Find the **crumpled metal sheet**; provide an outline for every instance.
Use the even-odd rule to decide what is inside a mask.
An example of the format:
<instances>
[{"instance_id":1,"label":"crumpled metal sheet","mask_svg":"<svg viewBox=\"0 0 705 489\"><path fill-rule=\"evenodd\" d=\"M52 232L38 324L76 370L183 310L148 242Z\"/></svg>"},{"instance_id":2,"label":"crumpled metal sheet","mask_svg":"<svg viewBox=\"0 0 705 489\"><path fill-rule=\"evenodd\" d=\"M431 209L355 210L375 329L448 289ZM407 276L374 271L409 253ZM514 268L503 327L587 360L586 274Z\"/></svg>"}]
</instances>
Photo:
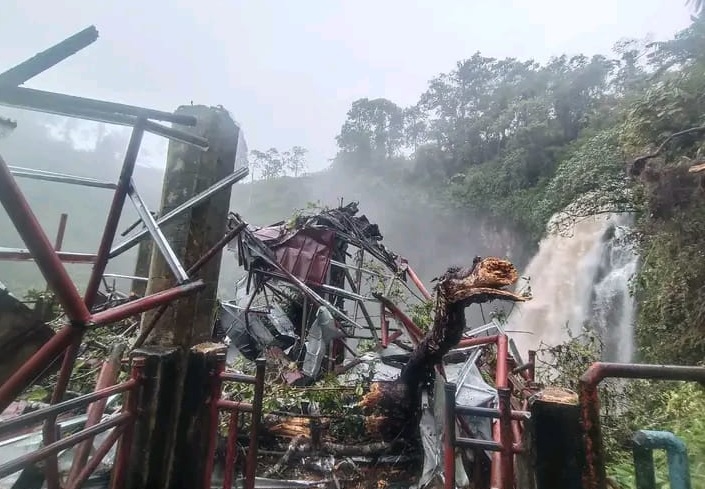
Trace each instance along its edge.
<instances>
[{"instance_id":1,"label":"crumpled metal sheet","mask_svg":"<svg viewBox=\"0 0 705 489\"><path fill-rule=\"evenodd\" d=\"M442 465L441 454L441 435L438 429L436 417L434 415L434 407L429 404L428 394L424 391L422 401L422 416L420 422L420 434L424 453L424 457L422 473L416 485L412 486L415 489L423 489L429 486L436 477L440 474Z\"/></svg>"},{"instance_id":2,"label":"crumpled metal sheet","mask_svg":"<svg viewBox=\"0 0 705 489\"><path fill-rule=\"evenodd\" d=\"M220 320L226 331L226 335L230 340L228 355L229 360L235 357L238 352L250 360L256 359L266 347L277 346L287 353L298 340L298 335L295 334L293 325L281 307L275 304L268 307L269 313L258 310L249 310L246 324L244 308L238 300L239 304L227 303L221 303ZM264 323L268 320L272 327Z\"/></svg>"},{"instance_id":3,"label":"crumpled metal sheet","mask_svg":"<svg viewBox=\"0 0 705 489\"><path fill-rule=\"evenodd\" d=\"M323 359L326 354L330 342L334 339L342 337L343 333L337 328L333 317L329 311L323 307L319 307L316 314L316 317L307 334L305 339L306 351L302 367L302 372L309 377L316 377L320 370Z\"/></svg>"}]
</instances>

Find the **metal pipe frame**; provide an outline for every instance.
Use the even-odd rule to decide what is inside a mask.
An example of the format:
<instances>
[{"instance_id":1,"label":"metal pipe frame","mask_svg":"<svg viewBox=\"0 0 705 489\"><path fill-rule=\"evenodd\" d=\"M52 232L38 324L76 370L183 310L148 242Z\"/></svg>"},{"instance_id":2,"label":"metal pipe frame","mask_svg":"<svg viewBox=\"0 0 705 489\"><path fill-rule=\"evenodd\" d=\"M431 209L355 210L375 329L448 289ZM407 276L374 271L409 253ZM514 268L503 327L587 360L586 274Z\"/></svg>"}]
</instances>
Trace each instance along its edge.
<instances>
[{"instance_id":1,"label":"metal pipe frame","mask_svg":"<svg viewBox=\"0 0 705 489\"><path fill-rule=\"evenodd\" d=\"M94 454L86 464L81 466L82 468L78 474L67 483L65 489L81 489L90 476L96 469L111 449L124 433L126 429L124 426L117 426L113 431L96 450Z\"/></svg>"},{"instance_id":2,"label":"metal pipe frame","mask_svg":"<svg viewBox=\"0 0 705 489\"><path fill-rule=\"evenodd\" d=\"M219 403L221 399L223 381L221 377L225 370L226 354L218 351L214 368L210 375L210 384L209 414L209 440L206 455L206 461L204 471L202 489L211 489L211 482L215 461L215 456L217 445L219 421Z\"/></svg>"},{"instance_id":3,"label":"metal pipe frame","mask_svg":"<svg viewBox=\"0 0 705 489\"><path fill-rule=\"evenodd\" d=\"M96 179L48 171L13 166L9 166L10 171L13 176L17 177L61 183L84 186L98 188L102 188L115 190L117 186L116 183L100 181Z\"/></svg>"},{"instance_id":4,"label":"metal pipe frame","mask_svg":"<svg viewBox=\"0 0 705 489\"><path fill-rule=\"evenodd\" d=\"M153 239L157 247L177 280L179 284L186 282L189 278L178 258L141 197L135 187L134 182L131 178L128 188L127 193L134 205L138 215L141 219L145 227Z\"/></svg>"},{"instance_id":5,"label":"metal pipe frame","mask_svg":"<svg viewBox=\"0 0 705 489\"><path fill-rule=\"evenodd\" d=\"M596 362L579 379L579 398L581 409L581 418L584 440L586 461L583 472L583 488L588 489L607 489L607 482L605 464L605 456L601 433L600 412L600 402L598 390L598 386L604 379L611 378L687 381L705 383L705 367L638 364L628 364Z\"/></svg>"},{"instance_id":6,"label":"metal pipe frame","mask_svg":"<svg viewBox=\"0 0 705 489\"><path fill-rule=\"evenodd\" d=\"M0 423L0 438L17 431L31 426L46 419L51 416L57 416L65 412L86 407L93 402L108 398L113 395L129 391L137 386L137 382L129 379L128 381L108 387L94 391L94 392L36 410L26 414L20 415Z\"/></svg>"},{"instance_id":7,"label":"metal pipe frame","mask_svg":"<svg viewBox=\"0 0 705 489\"><path fill-rule=\"evenodd\" d=\"M36 261L34 255L30 250L18 248L12 248L0 247L0 260L13 261ZM79 264L86 264L95 263L97 255L93 254L71 252L57 251L56 255L60 262Z\"/></svg>"},{"instance_id":8,"label":"metal pipe frame","mask_svg":"<svg viewBox=\"0 0 705 489\"><path fill-rule=\"evenodd\" d=\"M71 447L80 442L114 427L124 425L130 422L132 415L128 413L123 413L107 421L103 422L64 438L48 446L45 446L34 452L22 456L10 461L0 464L0 479L21 470L28 465L32 465L47 458L51 455L55 455L59 452Z\"/></svg>"},{"instance_id":9,"label":"metal pipe frame","mask_svg":"<svg viewBox=\"0 0 705 489\"><path fill-rule=\"evenodd\" d=\"M206 456L206 464L203 482L203 489L210 489L217 441L219 418L219 410L230 411L228 441L228 459L226 463L225 479L231 483L233 475L234 459L230 461L234 445L232 431L233 423L237 429L237 422L233 420L239 412L252 412L252 417L250 435L250 439L245 467L244 489L254 489L257 464L258 442L259 430L261 422L265 377L266 361L262 357L256 360L256 372L254 376L225 372L225 365L226 357L224 352L218 354L215 368L211 375L210 418L209 444ZM254 395L252 404L221 399L223 381L230 381L250 384L254 384Z\"/></svg>"},{"instance_id":10,"label":"metal pipe frame","mask_svg":"<svg viewBox=\"0 0 705 489\"><path fill-rule=\"evenodd\" d=\"M656 484L653 454L653 449L662 449L666 451L667 457L669 480L672 489L691 489L691 482L687 449L682 439L667 431L659 431L639 430L632 436L633 454L636 477L636 489L656 489Z\"/></svg>"},{"instance_id":11,"label":"metal pipe frame","mask_svg":"<svg viewBox=\"0 0 705 489\"><path fill-rule=\"evenodd\" d=\"M100 390L115 384L118 379L120 367L120 360L124 349L119 348L112 351L110 357L104 361L96 383L95 390ZM73 460L69 473L68 478L69 483L78 477L87 461L93 444L94 439L89 439L79 444L75 449ZM89 427L99 422L104 413L107 402L107 397L91 404L87 408L87 419L84 427Z\"/></svg>"},{"instance_id":12,"label":"metal pipe frame","mask_svg":"<svg viewBox=\"0 0 705 489\"><path fill-rule=\"evenodd\" d=\"M432 296L425 287L422 282L418 276L409 264L406 259L402 259L402 263L407 274L419 291L423 296L426 301L432 300Z\"/></svg>"},{"instance_id":13,"label":"metal pipe frame","mask_svg":"<svg viewBox=\"0 0 705 489\"><path fill-rule=\"evenodd\" d=\"M4 72L0 76L0 86L5 87L15 87L24 83L39 74L45 71L93 43L98 39L98 32L94 25L89 27L71 36Z\"/></svg>"},{"instance_id":14,"label":"metal pipe frame","mask_svg":"<svg viewBox=\"0 0 705 489\"><path fill-rule=\"evenodd\" d=\"M248 168L243 167L196 195L192 197L156 220L156 225L159 226L166 224L186 211L206 200L216 193L235 184L249 174ZM113 258L121 254L130 249L139 243L141 239L149 233L149 229L142 229L132 237L114 247L109 254L109 258Z\"/></svg>"},{"instance_id":15,"label":"metal pipe frame","mask_svg":"<svg viewBox=\"0 0 705 489\"><path fill-rule=\"evenodd\" d=\"M129 425L118 443L117 452L113 469L113 474L110 489L123 489L125 485L125 480L133 443L134 430L136 418L138 414L138 405L139 393L134 389L127 392L124 408L129 416ZM131 374L131 379L137 383L141 383L144 376L145 357L138 357L133 359Z\"/></svg>"},{"instance_id":16,"label":"metal pipe frame","mask_svg":"<svg viewBox=\"0 0 705 489\"><path fill-rule=\"evenodd\" d=\"M456 385L448 382L444 385L445 400L445 419L443 445L444 449L444 477L445 489L455 489L455 447L483 449L493 452L491 470L491 487L499 489L512 489L514 485L514 454L521 451L522 447L514 443L512 420L526 419L527 413L523 411L513 411L511 407L511 390L508 377L509 369L508 337L504 334L470 339L474 346L493 343L497 345L497 360L495 382L498 394L498 409L468 408L456 408L455 403ZM471 413L476 416L495 417L499 420L492 426L493 441L468 438L455 438L456 415Z\"/></svg>"},{"instance_id":17,"label":"metal pipe frame","mask_svg":"<svg viewBox=\"0 0 705 489\"><path fill-rule=\"evenodd\" d=\"M90 394L71 400L51 405L45 408L12 419L0 425L0 432L10 432L21 428L42 419L55 420L57 415L63 412L87 405L95 401L99 402L113 395L123 392L127 392L127 400L121 414L108 421L87 425L79 432L57 441L56 431L41 449L0 465L0 478L4 477L43 460L54 458L52 466L45 469L48 487L60 487L58 468L55 461L58 452L93 439L95 435L113 428L114 430L98 449L90 461L69 484L70 489L80 487L95 469L116 441L124 434L121 442L129 448L133 425L137 412L136 406L137 395L136 391L140 385L144 360L138 357L133 363L131 380L118 385L97 390ZM55 430L55 426L47 424L44 430ZM117 477L120 470L117 462L115 472ZM120 460L121 452L117 458Z\"/></svg>"},{"instance_id":18,"label":"metal pipe frame","mask_svg":"<svg viewBox=\"0 0 705 489\"><path fill-rule=\"evenodd\" d=\"M235 464L238 452L237 449L238 424L239 418L239 409L234 409L229 414L230 418L228 424L228 431L226 451L226 459L223 482L223 489L231 489L234 477Z\"/></svg>"},{"instance_id":19,"label":"metal pipe frame","mask_svg":"<svg viewBox=\"0 0 705 489\"><path fill-rule=\"evenodd\" d=\"M424 335L423 331L403 312L389 299L381 295L377 294L375 296L387 309L405 328L412 340L416 345L423 339Z\"/></svg>"},{"instance_id":20,"label":"metal pipe frame","mask_svg":"<svg viewBox=\"0 0 705 489\"><path fill-rule=\"evenodd\" d=\"M230 231L190 267L186 272L190 276L194 276L206 264L212 259L233 239L246 227L246 223L241 223ZM132 349L141 347L153 330L159 320L166 311L168 307L168 302L160 306L160 307L152 317L149 324L141 331L134 343Z\"/></svg>"},{"instance_id":21,"label":"metal pipe frame","mask_svg":"<svg viewBox=\"0 0 705 489\"><path fill-rule=\"evenodd\" d=\"M84 302L89 309L93 306L99 289L101 280L109 259L109 251L115 236L126 198L130 189L132 177L144 132L145 119L139 119L134 127L128 145L121 172L108 214L102 238L97 253L97 258L84 295Z\"/></svg>"},{"instance_id":22,"label":"metal pipe frame","mask_svg":"<svg viewBox=\"0 0 705 489\"><path fill-rule=\"evenodd\" d=\"M90 318L90 313L54 250L53 245L44 232L21 191L10 173L5 161L0 156L0 201L5 209L17 231L34 258L42 274L64 309L65 313L72 322L84 323Z\"/></svg>"},{"instance_id":23,"label":"metal pipe frame","mask_svg":"<svg viewBox=\"0 0 705 489\"><path fill-rule=\"evenodd\" d=\"M135 117L139 119L149 119L156 120L189 126L195 126L197 122L196 117L189 115L179 114L129 105L86 98L22 87L4 87L0 94L0 104L4 105L74 117L76 111L94 111L98 114L104 114L107 118L112 114Z\"/></svg>"}]
</instances>

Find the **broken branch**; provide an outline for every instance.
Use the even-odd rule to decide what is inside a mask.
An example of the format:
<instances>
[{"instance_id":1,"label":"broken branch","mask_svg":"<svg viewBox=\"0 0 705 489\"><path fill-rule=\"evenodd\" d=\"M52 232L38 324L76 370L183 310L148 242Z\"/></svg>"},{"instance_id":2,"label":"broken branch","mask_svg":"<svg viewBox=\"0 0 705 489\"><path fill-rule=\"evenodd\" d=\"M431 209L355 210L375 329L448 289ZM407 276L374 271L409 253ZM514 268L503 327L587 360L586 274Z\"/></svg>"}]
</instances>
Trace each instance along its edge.
<instances>
[{"instance_id":1,"label":"broken branch","mask_svg":"<svg viewBox=\"0 0 705 489\"><path fill-rule=\"evenodd\" d=\"M660 155L668 143L669 143L674 139L687 135L696 133L705 132L705 126L698 126L674 133L667 137L655 151L649 154L636 158L632 164L631 174L634 176L638 176L643 169L647 161Z\"/></svg>"}]
</instances>

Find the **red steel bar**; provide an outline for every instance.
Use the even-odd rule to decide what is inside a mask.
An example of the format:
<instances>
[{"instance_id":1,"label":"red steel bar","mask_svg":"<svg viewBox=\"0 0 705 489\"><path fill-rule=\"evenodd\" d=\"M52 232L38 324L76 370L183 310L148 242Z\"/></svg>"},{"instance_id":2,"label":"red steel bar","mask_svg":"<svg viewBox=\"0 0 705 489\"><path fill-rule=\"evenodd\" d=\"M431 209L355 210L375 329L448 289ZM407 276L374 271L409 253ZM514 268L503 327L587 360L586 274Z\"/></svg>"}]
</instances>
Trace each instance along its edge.
<instances>
[{"instance_id":1,"label":"red steel bar","mask_svg":"<svg viewBox=\"0 0 705 489\"><path fill-rule=\"evenodd\" d=\"M255 489L255 477L257 466L258 436L262 415L262 409L264 390L266 360L262 358L256 359L256 375L257 381L254 388L253 411L251 425L250 441L247 456L245 471L244 489Z\"/></svg>"},{"instance_id":2,"label":"red steel bar","mask_svg":"<svg viewBox=\"0 0 705 489\"><path fill-rule=\"evenodd\" d=\"M55 416L61 413L84 407L95 401L133 389L138 384L132 380L131 380L69 400L63 402L59 404L48 406L26 414L21 415L0 423L0 436L4 436L25 428L30 427L39 422L51 416Z\"/></svg>"},{"instance_id":3,"label":"red steel bar","mask_svg":"<svg viewBox=\"0 0 705 489\"><path fill-rule=\"evenodd\" d=\"M50 400L50 405L55 405L61 403L68 385L73 368L74 362L79 350L82 338L82 334L77 334L73 341L65 351L60 372ZM45 470L48 489L60 489L58 462L56 454L50 454L45 461ZM51 415L46 419L43 429L43 442L44 446L48 446L55 442L57 434L56 415Z\"/></svg>"},{"instance_id":4,"label":"red steel bar","mask_svg":"<svg viewBox=\"0 0 705 489\"><path fill-rule=\"evenodd\" d=\"M217 402L217 408L229 412L233 412L237 411L242 412L253 413L254 411L253 404L239 401L236 401L220 399Z\"/></svg>"},{"instance_id":5,"label":"red steel bar","mask_svg":"<svg viewBox=\"0 0 705 489\"><path fill-rule=\"evenodd\" d=\"M457 415L465 415L477 417L494 418L500 418L502 415L499 409L480 407L460 407L456 406L455 411ZM519 411L509 410L509 419L517 421L524 421L530 418L530 413L527 411Z\"/></svg>"},{"instance_id":6,"label":"red steel bar","mask_svg":"<svg viewBox=\"0 0 705 489\"><path fill-rule=\"evenodd\" d=\"M121 437L118 444L116 458L114 464L110 489L123 489L132 448L135 422L138 412L138 399L139 395L138 388L136 387L127 393L123 409L128 417L129 423ZM132 363L131 378L137 385L142 383L145 360L143 357L135 357Z\"/></svg>"},{"instance_id":7,"label":"red steel bar","mask_svg":"<svg viewBox=\"0 0 705 489\"><path fill-rule=\"evenodd\" d=\"M392 315L401 322L406 329L414 343L417 344L424 338L424 334L407 315L402 312L397 306L387 299L380 296L379 298Z\"/></svg>"},{"instance_id":8,"label":"red steel bar","mask_svg":"<svg viewBox=\"0 0 705 489\"><path fill-rule=\"evenodd\" d=\"M228 433L226 455L226 460L223 484L223 489L231 489L234 476L234 472L237 455L237 440L239 416L239 411L236 409L231 412L228 427Z\"/></svg>"},{"instance_id":9,"label":"red steel bar","mask_svg":"<svg viewBox=\"0 0 705 489\"><path fill-rule=\"evenodd\" d=\"M586 462L583 471L583 489L607 489L604 448L602 441L600 419L600 401L597 388L600 382L607 378L619 378L686 381L705 382L705 367L607 363L597 362L590 366L580 379L579 384L579 397L581 408L581 417L584 436Z\"/></svg>"},{"instance_id":10,"label":"red steel bar","mask_svg":"<svg viewBox=\"0 0 705 489\"><path fill-rule=\"evenodd\" d=\"M62 212L60 219L58 228L57 233L54 244L54 249L59 252L62 249L68 217L68 214Z\"/></svg>"},{"instance_id":11,"label":"red steel bar","mask_svg":"<svg viewBox=\"0 0 705 489\"><path fill-rule=\"evenodd\" d=\"M456 489L455 480L455 428L456 422L455 403L456 385L451 383L446 383L444 387L445 397L445 413L444 422L443 447L444 489Z\"/></svg>"},{"instance_id":12,"label":"red steel bar","mask_svg":"<svg viewBox=\"0 0 705 489\"><path fill-rule=\"evenodd\" d=\"M118 379L120 364L123 348L118 348L113 350L110 357L104 361L96 383L95 390L100 390L114 385ZM76 447L71 468L69 473L68 480L70 484L78 477L82 467L86 464L93 444L93 439L88 439ZM85 427L90 427L99 422L104 413L107 402L107 397L88 405Z\"/></svg>"},{"instance_id":13,"label":"red steel bar","mask_svg":"<svg viewBox=\"0 0 705 489\"><path fill-rule=\"evenodd\" d=\"M202 279L181 285L138 299L117 306L97 313L91 317L91 321L95 326L112 323L116 322L137 314L144 312L160 305L174 300L199 290L206 286Z\"/></svg>"},{"instance_id":14,"label":"red steel bar","mask_svg":"<svg viewBox=\"0 0 705 489\"><path fill-rule=\"evenodd\" d=\"M89 310L94 305L103 275L109 259L109 254L116 232L130 185L145 128L145 118L138 118L134 126L125 156L121 172L108 214L101 242L98 249L96 261L85 292L84 299L85 305Z\"/></svg>"},{"instance_id":15,"label":"red steel bar","mask_svg":"<svg viewBox=\"0 0 705 489\"><path fill-rule=\"evenodd\" d=\"M86 463L82 464L82 468L75 478L70 478L68 483L65 489L81 489L90 476L96 469L105 457L112 447L120 438L125 429L124 426L117 426L113 431L96 450L92 458Z\"/></svg>"},{"instance_id":16,"label":"red steel bar","mask_svg":"<svg viewBox=\"0 0 705 489\"><path fill-rule=\"evenodd\" d=\"M460 340L458 344L453 348L455 349L464 348L482 345L490 344L494 344L498 342L499 335L491 335L487 336L472 338L468 338Z\"/></svg>"},{"instance_id":17,"label":"red steel bar","mask_svg":"<svg viewBox=\"0 0 705 489\"><path fill-rule=\"evenodd\" d=\"M6 163L0 155L0 201L22 239L34 258L42 274L61 304L67 316L74 322L83 323L87 322L90 316L88 309L81 299L76 288L62 264L24 196L10 173ZM44 366L49 362L43 362Z\"/></svg>"},{"instance_id":18,"label":"red steel bar","mask_svg":"<svg viewBox=\"0 0 705 489\"><path fill-rule=\"evenodd\" d=\"M60 262L71 263L75 264L94 263L96 260L96 255L93 254L58 251L55 254ZM0 249L0 260L13 261L31 261L35 259L33 253L28 250L22 249Z\"/></svg>"},{"instance_id":19,"label":"red steel bar","mask_svg":"<svg viewBox=\"0 0 705 489\"><path fill-rule=\"evenodd\" d=\"M49 446L43 447L33 452L29 453L10 461L0 464L0 479L16 472L29 465L33 465L51 455L64 450L90 437L114 427L121 426L131 421L131 414L124 413L104 422L66 437Z\"/></svg>"},{"instance_id":20,"label":"red steel bar","mask_svg":"<svg viewBox=\"0 0 705 489\"><path fill-rule=\"evenodd\" d=\"M256 377L254 376L242 374L231 372L222 372L220 375L221 380L226 381L250 384L254 385L256 382Z\"/></svg>"},{"instance_id":21,"label":"red steel bar","mask_svg":"<svg viewBox=\"0 0 705 489\"><path fill-rule=\"evenodd\" d=\"M230 231L190 267L186 272L189 277L194 275L220 251L238 235L248 225L243 222ZM152 317L149 323L141 331L134 343L132 348L140 348L152 332L158 321L167 310L169 304L163 304Z\"/></svg>"},{"instance_id":22,"label":"red steel bar","mask_svg":"<svg viewBox=\"0 0 705 489\"><path fill-rule=\"evenodd\" d=\"M512 422L510 417L511 411L511 388L499 388L498 392L500 416L498 422L500 429L500 442L502 449L500 453L501 489L513 489L514 485L514 462L513 441Z\"/></svg>"},{"instance_id":23,"label":"red steel bar","mask_svg":"<svg viewBox=\"0 0 705 489\"><path fill-rule=\"evenodd\" d=\"M217 443L219 419L218 404L220 400L222 385L221 376L225 369L225 365L226 357L224 352L217 353L216 365L210 377L211 388L210 401L210 413L209 442L206 457L206 463L204 472L203 489L211 489L211 480L214 467Z\"/></svg>"},{"instance_id":24,"label":"red steel bar","mask_svg":"<svg viewBox=\"0 0 705 489\"><path fill-rule=\"evenodd\" d=\"M421 293L426 300L429 301L432 299L432 296L425 287L422 282L417 275L410 265L405 261L406 267L406 271L409 277Z\"/></svg>"},{"instance_id":25,"label":"red steel bar","mask_svg":"<svg viewBox=\"0 0 705 489\"><path fill-rule=\"evenodd\" d=\"M509 360L508 351L508 339L506 335L501 334L496 337L497 351L497 356L495 378L495 384L498 391L508 387L508 364ZM496 452L492 454L491 474L491 486L494 488L504 487L501 452ZM501 416L500 421L493 424L492 428L493 440L498 443L504 448L501 433Z\"/></svg>"}]
</instances>

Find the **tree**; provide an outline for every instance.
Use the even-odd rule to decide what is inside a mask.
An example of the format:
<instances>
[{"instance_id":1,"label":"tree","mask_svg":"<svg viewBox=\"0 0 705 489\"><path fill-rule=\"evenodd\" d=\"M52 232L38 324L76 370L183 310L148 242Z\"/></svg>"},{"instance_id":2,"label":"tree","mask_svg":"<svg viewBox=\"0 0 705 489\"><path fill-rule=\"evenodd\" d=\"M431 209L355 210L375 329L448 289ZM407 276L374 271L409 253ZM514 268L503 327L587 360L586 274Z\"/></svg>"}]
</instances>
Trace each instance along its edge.
<instances>
[{"instance_id":1,"label":"tree","mask_svg":"<svg viewBox=\"0 0 705 489\"><path fill-rule=\"evenodd\" d=\"M251 167L259 170L263 179L268 180L281 176L284 169L284 161L276 148L272 147L265 152L254 150L251 151Z\"/></svg>"},{"instance_id":2,"label":"tree","mask_svg":"<svg viewBox=\"0 0 705 489\"><path fill-rule=\"evenodd\" d=\"M306 167L306 162L305 157L308 152L306 149L300 146L294 146L290 150L283 153L283 161L285 169L291 171L296 178Z\"/></svg>"},{"instance_id":3,"label":"tree","mask_svg":"<svg viewBox=\"0 0 705 489\"><path fill-rule=\"evenodd\" d=\"M403 112L401 108L389 100L381 98L371 100L364 98L355 101L347 114L347 118L336 138L340 153L347 156L347 160L353 159L358 164L366 166L391 159L398 153L403 141Z\"/></svg>"},{"instance_id":4,"label":"tree","mask_svg":"<svg viewBox=\"0 0 705 489\"><path fill-rule=\"evenodd\" d=\"M426 141L427 133L427 124L426 115L418 105L406 108L403 112L404 130L404 137L405 143L408 147L413 149L414 153L417 151L418 147Z\"/></svg>"}]
</instances>

